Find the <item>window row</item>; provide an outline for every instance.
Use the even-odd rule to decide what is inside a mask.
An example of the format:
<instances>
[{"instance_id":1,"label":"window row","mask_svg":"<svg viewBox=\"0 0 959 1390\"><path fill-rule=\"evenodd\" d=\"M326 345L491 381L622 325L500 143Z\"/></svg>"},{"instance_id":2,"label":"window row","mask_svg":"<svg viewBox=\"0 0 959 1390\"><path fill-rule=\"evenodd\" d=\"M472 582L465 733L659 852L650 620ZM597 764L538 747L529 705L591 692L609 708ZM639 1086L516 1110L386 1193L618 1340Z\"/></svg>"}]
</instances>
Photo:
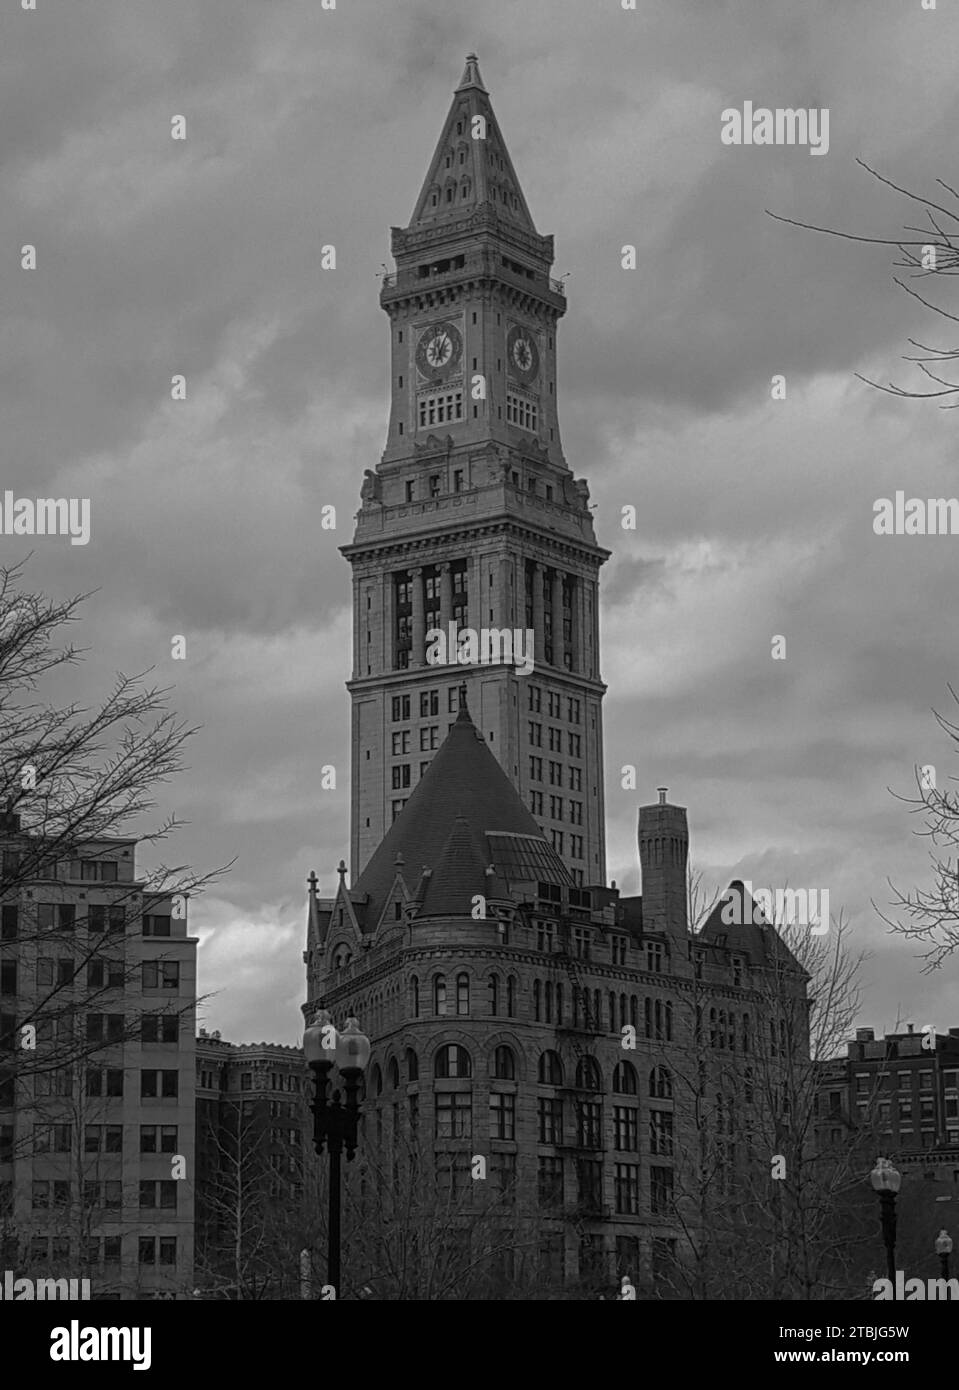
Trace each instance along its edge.
<instances>
[{"instance_id":1,"label":"window row","mask_svg":"<svg viewBox=\"0 0 959 1390\"><path fill-rule=\"evenodd\" d=\"M172 933L170 914L141 914L122 905L88 905L85 918L78 919L74 903L37 903L36 908L36 925L39 930L70 934L85 923L88 932L110 934L124 934L128 926L139 920L143 936L169 937ZM14 904L7 904L0 909L0 940L8 941L17 940L20 928L20 908ZM32 921L27 927L32 931Z\"/></svg>"}]
</instances>

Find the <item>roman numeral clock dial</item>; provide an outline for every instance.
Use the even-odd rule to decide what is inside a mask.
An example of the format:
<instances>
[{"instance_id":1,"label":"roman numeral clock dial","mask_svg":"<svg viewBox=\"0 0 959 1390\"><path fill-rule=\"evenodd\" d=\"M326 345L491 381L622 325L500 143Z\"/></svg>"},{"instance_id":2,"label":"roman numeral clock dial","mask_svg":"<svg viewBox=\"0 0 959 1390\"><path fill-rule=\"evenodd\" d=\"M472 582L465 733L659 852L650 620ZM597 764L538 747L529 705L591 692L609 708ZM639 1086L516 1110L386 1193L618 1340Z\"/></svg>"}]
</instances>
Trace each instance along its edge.
<instances>
[{"instance_id":1,"label":"roman numeral clock dial","mask_svg":"<svg viewBox=\"0 0 959 1390\"><path fill-rule=\"evenodd\" d=\"M454 324L448 322L434 325L422 331L416 349L416 362L420 375L432 381L441 381L452 375L459 367L462 356L462 337Z\"/></svg>"}]
</instances>

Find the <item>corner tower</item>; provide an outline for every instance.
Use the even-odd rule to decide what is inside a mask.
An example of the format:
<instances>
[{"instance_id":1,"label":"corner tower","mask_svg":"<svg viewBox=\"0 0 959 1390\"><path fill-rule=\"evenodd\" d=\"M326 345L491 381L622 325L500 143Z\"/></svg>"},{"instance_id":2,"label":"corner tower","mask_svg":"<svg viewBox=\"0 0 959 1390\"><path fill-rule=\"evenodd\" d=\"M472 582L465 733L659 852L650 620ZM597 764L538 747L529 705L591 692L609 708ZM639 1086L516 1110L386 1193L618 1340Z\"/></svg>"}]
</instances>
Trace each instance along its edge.
<instances>
[{"instance_id":1,"label":"corner tower","mask_svg":"<svg viewBox=\"0 0 959 1390\"><path fill-rule=\"evenodd\" d=\"M550 277L554 241L537 233L474 57L470 54L408 227L391 229L396 272L384 276L380 301L391 322L391 404L386 446L376 470L367 470L352 544L342 547L353 568L351 852L354 877L367 864L457 717L460 684L466 681L470 708L490 748L580 885L605 882L602 696L599 660L598 573L609 552L596 545L586 481L574 478L562 452L557 411L557 325L567 306L563 286ZM514 664L455 664L429 665L429 630L450 631L463 629L532 632L533 670L523 675Z\"/></svg>"}]
</instances>

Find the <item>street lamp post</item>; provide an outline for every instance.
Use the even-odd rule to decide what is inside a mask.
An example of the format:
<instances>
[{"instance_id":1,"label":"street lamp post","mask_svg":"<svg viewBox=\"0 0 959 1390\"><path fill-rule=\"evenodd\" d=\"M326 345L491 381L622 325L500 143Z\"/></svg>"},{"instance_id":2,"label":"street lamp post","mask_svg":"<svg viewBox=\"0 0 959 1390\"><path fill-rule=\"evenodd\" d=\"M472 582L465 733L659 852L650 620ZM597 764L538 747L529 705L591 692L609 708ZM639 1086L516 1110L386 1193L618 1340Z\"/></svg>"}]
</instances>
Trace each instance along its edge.
<instances>
[{"instance_id":1,"label":"street lamp post","mask_svg":"<svg viewBox=\"0 0 959 1390\"><path fill-rule=\"evenodd\" d=\"M870 1175L870 1181L879 1198L882 1235L887 1259L887 1276L894 1289L896 1282L896 1269L895 1254L897 1222L896 1217L896 1197L901 1187L901 1175L887 1158L879 1157Z\"/></svg>"},{"instance_id":2,"label":"street lamp post","mask_svg":"<svg viewBox=\"0 0 959 1390\"><path fill-rule=\"evenodd\" d=\"M322 1155L325 1146L329 1156L329 1204L327 1282L333 1289L335 1298L340 1298L340 1251L341 1157L345 1149L347 1161L354 1158L357 1140L359 1080L369 1060L371 1048L369 1039L361 1033L356 1018L349 1018L341 1032L336 1029L328 1012L319 1010L304 1034L304 1050L315 1082L312 1109L314 1124L314 1145L317 1155ZM334 1063L342 1080L345 1099L341 1100L338 1088L327 1099L327 1090Z\"/></svg>"},{"instance_id":3,"label":"street lamp post","mask_svg":"<svg viewBox=\"0 0 959 1390\"><path fill-rule=\"evenodd\" d=\"M948 1280L950 1276L949 1258L953 1248L953 1241L946 1230L942 1228L935 1242L935 1250L940 1259L941 1269L943 1277Z\"/></svg>"}]
</instances>

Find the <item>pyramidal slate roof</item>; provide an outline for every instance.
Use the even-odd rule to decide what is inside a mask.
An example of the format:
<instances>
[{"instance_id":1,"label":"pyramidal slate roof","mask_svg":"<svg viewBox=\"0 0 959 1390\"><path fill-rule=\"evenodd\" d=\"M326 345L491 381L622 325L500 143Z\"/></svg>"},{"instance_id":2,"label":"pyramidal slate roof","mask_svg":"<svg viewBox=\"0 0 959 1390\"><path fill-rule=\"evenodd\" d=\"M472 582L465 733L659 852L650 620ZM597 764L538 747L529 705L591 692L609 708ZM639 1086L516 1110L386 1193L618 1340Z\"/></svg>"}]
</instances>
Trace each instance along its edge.
<instances>
[{"instance_id":1,"label":"pyramidal slate roof","mask_svg":"<svg viewBox=\"0 0 959 1390\"><path fill-rule=\"evenodd\" d=\"M354 902L366 895L365 928L374 929L398 873L417 900L416 916L469 915L473 896L480 894L489 899L509 899L509 881L545 881L571 886L572 878L472 721L464 701L451 730L400 813L350 891Z\"/></svg>"},{"instance_id":2,"label":"pyramidal slate roof","mask_svg":"<svg viewBox=\"0 0 959 1390\"><path fill-rule=\"evenodd\" d=\"M462 80L457 88L411 219L410 230L422 226L441 225L475 211L483 205L490 205L503 220L537 236L530 212L507 150L474 54L468 54ZM485 119L485 138L473 138L474 120L478 115ZM447 188L452 189L452 198L447 198ZM434 192L440 196L433 206Z\"/></svg>"},{"instance_id":3,"label":"pyramidal slate roof","mask_svg":"<svg viewBox=\"0 0 959 1390\"><path fill-rule=\"evenodd\" d=\"M768 966L779 964L800 971L804 970L773 924L768 922L762 908L757 906L742 880L734 880L720 897L699 933L703 940L716 942L718 936L725 933L725 943L729 948L741 950L757 964Z\"/></svg>"}]
</instances>

